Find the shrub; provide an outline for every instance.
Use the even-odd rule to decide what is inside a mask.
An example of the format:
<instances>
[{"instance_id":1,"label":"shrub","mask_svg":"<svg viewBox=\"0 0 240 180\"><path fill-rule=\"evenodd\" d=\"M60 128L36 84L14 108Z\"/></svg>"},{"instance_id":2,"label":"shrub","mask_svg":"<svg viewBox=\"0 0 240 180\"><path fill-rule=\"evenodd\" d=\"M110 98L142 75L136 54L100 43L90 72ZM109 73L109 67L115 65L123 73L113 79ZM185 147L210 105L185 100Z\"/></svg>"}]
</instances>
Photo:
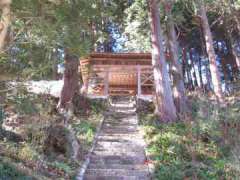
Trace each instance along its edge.
<instances>
[{"instance_id":1,"label":"shrub","mask_svg":"<svg viewBox=\"0 0 240 180\"><path fill-rule=\"evenodd\" d=\"M28 144L24 144L20 149L18 153L18 155L19 159L20 159L24 161L32 161L37 159L38 155L36 151L29 145Z\"/></svg>"},{"instance_id":2,"label":"shrub","mask_svg":"<svg viewBox=\"0 0 240 180\"><path fill-rule=\"evenodd\" d=\"M8 163L2 161L0 157L0 178L4 180L9 180L13 179L22 180L30 180L34 179L25 175L24 174L24 173L18 171L15 167Z\"/></svg>"},{"instance_id":3,"label":"shrub","mask_svg":"<svg viewBox=\"0 0 240 180\"><path fill-rule=\"evenodd\" d=\"M207 97L192 97L192 117L188 120L184 120L170 124L161 124L151 112L142 114L139 115L141 125L143 126L144 136L148 145L148 153L150 157L156 165L155 174L155 179L193 179L196 177L199 179L237 179L240 173L239 166L239 150L240 144L238 140L239 138L240 126L240 109L239 102L233 102L225 108L220 107L216 102L208 100Z\"/></svg>"}]
</instances>

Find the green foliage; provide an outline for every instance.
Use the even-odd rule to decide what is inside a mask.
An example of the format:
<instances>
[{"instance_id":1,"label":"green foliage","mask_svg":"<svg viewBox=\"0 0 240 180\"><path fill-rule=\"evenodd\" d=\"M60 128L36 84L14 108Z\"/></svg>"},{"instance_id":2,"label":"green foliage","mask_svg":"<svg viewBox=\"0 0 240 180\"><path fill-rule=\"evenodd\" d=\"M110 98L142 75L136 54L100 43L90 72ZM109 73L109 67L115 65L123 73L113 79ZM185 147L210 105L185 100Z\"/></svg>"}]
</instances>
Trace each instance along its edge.
<instances>
[{"instance_id":1,"label":"green foliage","mask_svg":"<svg viewBox=\"0 0 240 180\"><path fill-rule=\"evenodd\" d=\"M18 144L10 142L5 142L1 143L1 146L4 145L4 150L3 152L4 156L13 159L15 161L19 161L27 163L33 161L37 160L39 156L39 155L35 149L34 147L29 144L25 143L21 144Z\"/></svg>"},{"instance_id":2,"label":"green foliage","mask_svg":"<svg viewBox=\"0 0 240 180\"><path fill-rule=\"evenodd\" d=\"M1 179L8 180L14 179L21 180L29 180L34 179L25 175L21 172L18 171L15 167L8 163L2 161L1 157L0 160L0 175Z\"/></svg>"},{"instance_id":3,"label":"green foliage","mask_svg":"<svg viewBox=\"0 0 240 180\"><path fill-rule=\"evenodd\" d=\"M16 112L18 112L20 114L25 114L32 115L37 113L38 111L37 106L36 108L34 100L36 100L36 96L34 95L29 95L24 87L20 87L17 91L17 93L16 94L12 94L8 96L8 99L9 103L13 104L15 107Z\"/></svg>"},{"instance_id":4,"label":"green foliage","mask_svg":"<svg viewBox=\"0 0 240 180\"><path fill-rule=\"evenodd\" d=\"M5 116L3 107L0 105L0 129L1 127L1 126L3 122Z\"/></svg>"},{"instance_id":5,"label":"green foliage","mask_svg":"<svg viewBox=\"0 0 240 180\"><path fill-rule=\"evenodd\" d=\"M128 51L141 51L146 52L150 51L151 47L150 38L150 29L148 21L148 11L147 4L146 0L137 0L132 3L130 7L125 10L125 14L126 18L124 21L125 25L125 28L124 33L128 39L126 43L125 44L125 49Z\"/></svg>"},{"instance_id":6,"label":"green foliage","mask_svg":"<svg viewBox=\"0 0 240 180\"><path fill-rule=\"evenodd\" d=\"M47 125L33 123L33 124L28 125L30 126L25 127L25 133L27 137L28 142L31 144L32 144L37 147L42 146L46 137L46 128L49 125L45 124ZM45 125L46 127L44 127Z\"/></svg>"},{"instance_id":7,"label":"green foliage","mask_svg":"<svg viewBox=\"0 0 240 180\"><path fill-rule=\"evenodd\" d=\"M104 112L104 109L105 111L107 106L105 101L100 100L98 101L99 100L95 100L90 102L90 106L92 113L98 114Z\"/></svg>"},{"instance_id":8,"label":"green foliage","mask_svg":"<svg viewBox=\"0 0 240 180\"><path fill-rule=\"evenodd\" d=\"M36 113L37 110L36 109L33 103L28 99L30 97L22 96L17 96L17 98L16 96L14 100L16 103L16 109L19 113L28 114L32 114Z\"/></svg>"},{"instance_id":9,"label":"green foliage","mask_svg":"<svg viewBox=\"0 0 240 180\"><path fill-rule=\"evenodd\" d=\"M66 173L71 174L74 172L73 169L69 164L62 162L54 161L56 162L50 163L51 166L63 171Z\"/></svg>"},{"instance_id":10,"label":"green foliage","mask_svg":"<svg viewBox=\"0 0 240 180\"><path fill-rule=\"evenodd\" d=\"M18 158L21 159L21 160L26 162L36 160L38 156L38 155L34 148L27 144L25 144L19 149L18 154Z\"/></svg>"},{"instance_id":11,"label":"green foliage","mask_svg":"<svg viewBox=\"0 0 240 180\"><path fill-rule=\"evenodd\" d=\"M98 3L94 0L86 1L82 0L72 1L63 0L60 4L53 1L25 0L13 0L12 5L12 9L14 16L12 23L11 30L14 35L13 40L15 42L10 42L9 52L0 58L0 63L4 65L8 71L14 72L17 71L23 78L34 79L38 79L49 78L52 72L53 63L60 63L63 49L67 48L69 52L78 56L83 56L91 51L93 46L93 39L90 24L94 21L101 22L100 17L101 11L98 10L98 6L102 3ZM56 49L61 50L59 53L57 59L54 55Z\"/></svg>"},{"instance_id":12,"label":"green foliage","mask_svg":"<svg viewBox=\"0 0 240 180\"><path fill-rule=\"evenodd\" d=\"M96 130L95 126L90 122L84 121L86 122L81 122L73 125L73 128L76 133L76 136L80 138L81 139L83 139L87 142L85 143L91 144L93 140L94 136L94 134Z\"/></svg>"},{"instance_id":13,"label":"green foliage","mask_svg":"<svg viewBox=\"0 0 240 180\"><path fill-rule=\"evenodd\" d=\"M6 105L6 110L10 112L10 114L18 114L21 119L17 130L23 138L20 143L15 143L6 138L5 134L0 133L0 137L4 140L0 141L1 155L9 159L9 162L20 164L20 166L27 167L34 175L38 176L43 172L49 175L53 178L56 179L64 177L67 179L71 177L79 166L79 164L60 155L58 156L44 156L44 146L49 126L57 122L58 123L61 118L55 110L56 104L56 99L46 95L35 95L28 93L24 87L21 86L9 92L4 100L4 106ZM81 157L77 161L80 162L91 146L93 141L97 126L102 117L102 114L105 109L105 102L100 100L96 102L88 99L87 101L89 104L86 109L88 112L87 116L81 116L79 117L75 116L68 122L74 133L77 137L80 144L80 151Z\"/></svg>"},{"instance_id":14,"label":"green foliage","mask_svg":"<svg viewBox=\"0 0 240 180\"><path fill-rule=\"evenodd\" d=\"M159 123L158 119L153 114L140 114L140 120L145 134L144 136L148 145L147 153L156 165L155 177L157 179L183 179L187 178L191 179L196 176L199 179L233 179L239 177L239 156L239 135L236 131L239 123L239 114L240 110L239 102L234 102L225 109L223 109L216 104L203 97L198 98L190 98L192 103L192 112L193 120L184 120L180 122L169 124L165 124ZM226 135L222 126L222 122L227 122L228 126Z\"/></svg>"}]
</instances>

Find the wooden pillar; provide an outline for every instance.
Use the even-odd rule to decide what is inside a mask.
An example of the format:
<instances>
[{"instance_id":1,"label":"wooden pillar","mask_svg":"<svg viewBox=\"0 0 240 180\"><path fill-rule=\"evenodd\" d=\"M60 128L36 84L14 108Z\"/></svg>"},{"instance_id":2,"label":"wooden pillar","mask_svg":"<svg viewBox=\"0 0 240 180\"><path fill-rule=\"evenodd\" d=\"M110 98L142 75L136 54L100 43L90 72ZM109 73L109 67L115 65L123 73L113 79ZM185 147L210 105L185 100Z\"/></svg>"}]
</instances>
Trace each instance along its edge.
<instances>
[{"instance_id":1,"label":"wooden pillar","mask_svg":"<svg viewBox=\"0 0 240 180\"><path fill-rule=\"evenodd\" d=\"M83 85L81 89L81 93L86 95L88 94L88 90L89 80L91 74L89 73L91 72L90 67L91 69L90 63L90 59L83 59L85 60L80 60L80 70L82 77Z\"/></svg>"},{"instance_id":2,"label":"wooden pillar","mask_svg":"<svg viewBox=\"0 0 240 180\"><path fill-rule=\"evenodd\" d=\"M83 93L87 95L88 95L88 89L89 83L89 79L86 79L86 80L83 86L84 86L83 89Z\"/></svg>"},{"instance_id":3,"label":"wooden pillar","mask_svg":"<svg viewBox=\"0 0 240 180\"><path fill-rule=\"evenodd\" d=\"M104 81L104 95L107 96L109 95L109 69L106 69Z\"/></svg>"},{"instance_id":4,"label":"wooden pillar","mask_svg":"<svg viewBox=\"0 0 240 180\"><path fill-rule=\"evenodd\" d=\"M142 93L141 90L142 92L141 85L141 68L139 64L137 67L137 93L138 97L140 97Z\"/></svg>"}]
</instances>

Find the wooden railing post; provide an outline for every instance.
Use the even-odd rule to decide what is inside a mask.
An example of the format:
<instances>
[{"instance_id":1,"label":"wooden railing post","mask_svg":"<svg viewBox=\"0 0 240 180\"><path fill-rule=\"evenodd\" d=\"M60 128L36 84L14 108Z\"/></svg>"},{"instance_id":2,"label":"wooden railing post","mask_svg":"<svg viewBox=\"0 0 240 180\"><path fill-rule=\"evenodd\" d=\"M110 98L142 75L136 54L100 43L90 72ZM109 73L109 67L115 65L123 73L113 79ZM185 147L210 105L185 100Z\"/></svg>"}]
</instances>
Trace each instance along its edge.
<instances>
[{"instance_id":1,"label":"wooden railing post","mask_svg":"<svg viewBox=\"0 0 240 180\"><path fill-rule=\"evenodd\" d=\"M107 96L109 95L109 69L106 69L104 81L104 95Z\"/></svg>"},{"instance_id":2,"label":"wooden railing post","mask_svg":"<svg viewBox=\"0 0 240 180\"><path fill-rule=\"evenodd\" d=\"M139 64L137 67L137 93L138 97L140 97L142 93L141 90L142 92L141 85L141 68Z\"/></svg>"}]
</instances>

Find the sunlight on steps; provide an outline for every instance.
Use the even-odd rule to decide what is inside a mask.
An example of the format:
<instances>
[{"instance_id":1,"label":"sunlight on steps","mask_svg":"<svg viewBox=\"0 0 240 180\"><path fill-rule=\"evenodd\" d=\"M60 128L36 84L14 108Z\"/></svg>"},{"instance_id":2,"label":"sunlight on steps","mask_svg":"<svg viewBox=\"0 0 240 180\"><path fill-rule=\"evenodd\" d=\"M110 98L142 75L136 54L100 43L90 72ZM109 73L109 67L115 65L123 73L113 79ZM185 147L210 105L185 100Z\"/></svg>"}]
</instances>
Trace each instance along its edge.
<instances>
[{"instance_id":1,"label":"sunlight on steps","mask_svg":"<svg viewBox=\"0 0 240 180\"><path fill-rule=\"evenodd\" d=\"M135 99L127 97L123 98L114 98L110 100L109 107L109 111L110 112L106 113L104 122L100 131L96 138L97 138L96 145L89 159L89 163L86 169L83 177L76 178L79 180L83 179L84 180L150 180L150 175L148 167L146 163L146 159L144 145L144 141L138 129L138 122L136 112L136 104Z\"/></svg>"}]
</instances>

